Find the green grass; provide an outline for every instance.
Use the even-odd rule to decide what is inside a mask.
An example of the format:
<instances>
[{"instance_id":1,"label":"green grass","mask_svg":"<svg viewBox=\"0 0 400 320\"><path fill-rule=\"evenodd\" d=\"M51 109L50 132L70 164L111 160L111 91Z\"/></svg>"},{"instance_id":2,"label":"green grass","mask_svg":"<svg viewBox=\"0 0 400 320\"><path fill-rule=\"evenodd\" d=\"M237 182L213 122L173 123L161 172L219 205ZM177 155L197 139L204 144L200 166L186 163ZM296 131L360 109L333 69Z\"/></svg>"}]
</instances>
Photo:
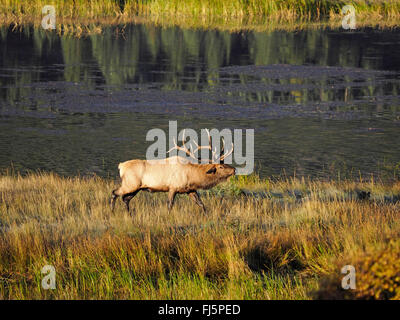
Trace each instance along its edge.
<instances>
[{"instance_id":1,"label":"green grass","mask_svg":"<svg viewBox=\"0 0 400 320\"><path fill-rule=\"evenodd\" d=\"M185 27L217 28L234 31L243 29L264 30L274 28L284 28L288 29L307 28L323 21L325 25L340 27L342 16L341 10L344 5L351 4L356 8L357 26L397 26L400 13L400 0L375 1L363 0L248 0L184 0L132 0L118 1L82 0L73 1L61 0L34 0L30 1L0 0L0 19L6 24L23 25L29 23L39 24L43 16L41 11L44 5L54 5L56 8L59 30L66 28L66 32L83 33L88 30L92 33L91 23L108 24L147 21L163 25L177 25Z\"/></svg>"},{"instance_id":2,"label":"green grass","mask_svg":"<svg viewBox=\"0 0 400 320\"><path fill-rule=\"evenodd\" d=\"M108 205L110 193L117 182L96 177L61 177L54 174L37 173L23 176L7 173L0 177L0 298L5 299L311 299L318 288L320 279L338 272L338 262L358 260L369 250L382 247L392 238L399 238L400 223L398 218L400 183L357 182L353 181L329 182L293 178L270 180L264 180L257 177L237 177L201 195L209 211L207 217L185 196L178 196L174 209L168 214L165 194L140 193L131 201L136 213L129 215L119 200L114 214L110 212ZM47 264L54 265L56 273L56 290L44 290L41 286L41 268ZM371 200L360 201L357 197L357 190L371 191Z\"/></svg>"}]
</instances>

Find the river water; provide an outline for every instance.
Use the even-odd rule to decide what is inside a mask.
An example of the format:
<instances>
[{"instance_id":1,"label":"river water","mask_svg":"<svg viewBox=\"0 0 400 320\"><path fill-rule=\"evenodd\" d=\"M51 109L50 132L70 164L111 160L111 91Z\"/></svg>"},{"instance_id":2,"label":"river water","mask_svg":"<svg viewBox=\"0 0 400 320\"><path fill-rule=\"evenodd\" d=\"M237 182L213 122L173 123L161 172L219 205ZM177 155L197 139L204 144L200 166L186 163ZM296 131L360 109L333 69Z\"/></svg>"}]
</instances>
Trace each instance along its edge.
<instances>
[{"instance_id":1,"label":"river water","mask_svg":"<svg viewBox=\"0 0 400 320\"><path fill-rule=\"evenodd\" d=\"M163 28L146 24L126 25L123 34L114 27L105 28L102 34L81 37L63 36L38 28L25 27L22 32L0 27L0 169L13 168L21 172L40 169L65 175L90 174L113 177L117 175L117 164L128 159L143 158L151 142L146 141L146 133L153 128L168 129L169 120L178 120L178 128L254 129L256 171L263 177L282 173L318 177L349 172L363 175L391 173L400 161L400 30L359 29L354 31L318 29L290 32L286 31L246 32L232 33L214 30L192 30L175 27Z\"/></svg>"}]
</instances>

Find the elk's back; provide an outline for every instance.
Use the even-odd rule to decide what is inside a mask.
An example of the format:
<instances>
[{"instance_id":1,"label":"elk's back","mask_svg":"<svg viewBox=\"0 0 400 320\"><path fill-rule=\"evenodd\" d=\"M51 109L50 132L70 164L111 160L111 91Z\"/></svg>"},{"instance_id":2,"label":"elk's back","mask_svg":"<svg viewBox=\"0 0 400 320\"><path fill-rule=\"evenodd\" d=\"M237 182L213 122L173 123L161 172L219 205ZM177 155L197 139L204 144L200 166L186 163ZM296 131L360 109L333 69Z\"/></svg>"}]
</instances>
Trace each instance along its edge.
<instances>
[{"instance_id":1,"label":"elk's back","mask_svg":"<svg viewBox=\"0 0 400 320\"><path fill-rule=\"evenodd\" d=\"M141 188L147 188L156 191L167 191L171 189L185 189L188 185L191 166L179 157L170 157L170 158L159 160L131 160L119 164L120 175L124 182Z\"/></svg>"}]
</instances>

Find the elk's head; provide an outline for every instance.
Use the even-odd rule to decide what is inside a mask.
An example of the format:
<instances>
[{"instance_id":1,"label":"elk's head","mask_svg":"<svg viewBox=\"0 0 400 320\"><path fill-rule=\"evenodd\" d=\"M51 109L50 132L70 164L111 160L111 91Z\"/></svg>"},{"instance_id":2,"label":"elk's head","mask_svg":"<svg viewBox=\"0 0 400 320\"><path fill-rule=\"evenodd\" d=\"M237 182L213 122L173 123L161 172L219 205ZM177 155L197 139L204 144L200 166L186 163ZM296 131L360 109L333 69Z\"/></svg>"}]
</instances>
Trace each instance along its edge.
<instances>
[{"instance_id":1,"label":"elk's head","mask_svg":"<svg viewBox=\"0 0 400 320\"><path fill-rule=\"evenodd\" d=\"M224 164L220 163L222 164L211 164L205 165L206 167L206 174L207 176L212 175L219 180L224 180L236 174L235 173L236 169L228 164Z\"/></svg>"}]
</instances>

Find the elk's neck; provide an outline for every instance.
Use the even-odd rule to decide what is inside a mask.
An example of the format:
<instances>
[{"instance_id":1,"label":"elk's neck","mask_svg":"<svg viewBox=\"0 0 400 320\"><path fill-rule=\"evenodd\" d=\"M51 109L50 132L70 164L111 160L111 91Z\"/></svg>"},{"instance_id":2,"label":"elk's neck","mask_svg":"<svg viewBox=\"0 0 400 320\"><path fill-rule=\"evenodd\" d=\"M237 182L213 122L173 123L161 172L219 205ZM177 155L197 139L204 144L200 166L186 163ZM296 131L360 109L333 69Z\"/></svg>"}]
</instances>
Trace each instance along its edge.
<instances>
[{"instance_id":1,"label":"elk's neck","mask_svg":"<svg viewBox=\"0 0 400 320\"><path fill-rule=\"evenodd\" d=\"M197 174L194 177L193 184L198 186L198 188L203 189L209 189L213 187L219 183L227 179L226 177L222 177L216 174L208 174L206 173L208 169L208 165L197 164L196 167Z\"/></svg>"}]
</instances>

